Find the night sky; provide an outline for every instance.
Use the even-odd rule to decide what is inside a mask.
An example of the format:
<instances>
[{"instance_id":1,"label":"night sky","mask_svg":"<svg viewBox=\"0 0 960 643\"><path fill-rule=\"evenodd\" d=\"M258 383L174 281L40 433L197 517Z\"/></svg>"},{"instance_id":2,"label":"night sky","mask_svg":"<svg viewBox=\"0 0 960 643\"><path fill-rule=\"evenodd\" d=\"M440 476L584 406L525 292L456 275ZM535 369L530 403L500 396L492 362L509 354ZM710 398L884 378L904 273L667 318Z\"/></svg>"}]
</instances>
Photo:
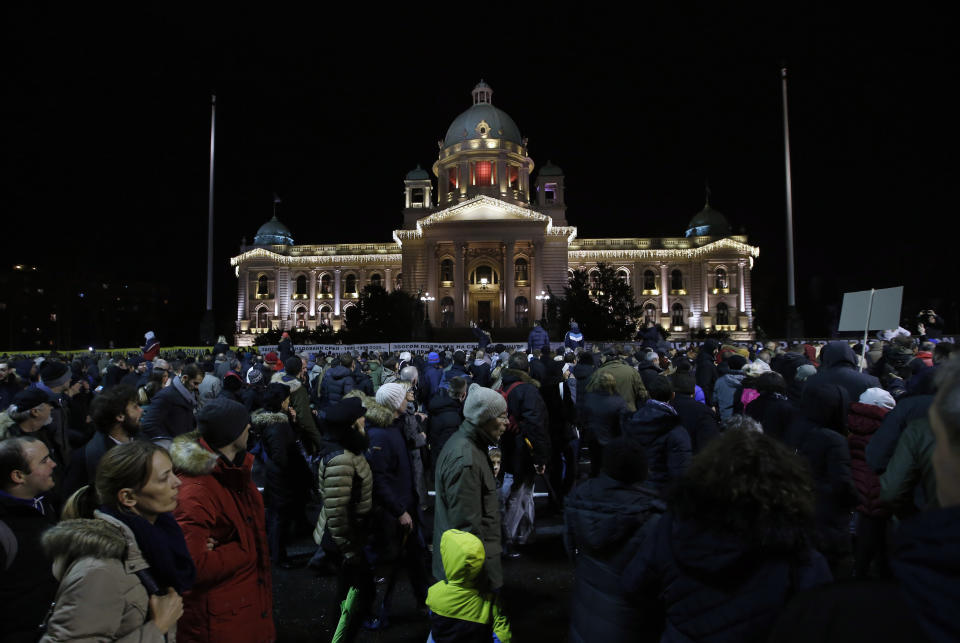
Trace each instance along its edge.
<instances>
[{"instance_id":1,"label":"night sky","mask_svg":"<svg viewBox=\"0 0 960 643\"><path fill-rule=\"evenodd\" d=\"M905 285L905 315L927 305L956 316L956 289L946 281L955 189L947 198L947 172L954 167L952 70L947 63L947 19L930 11L891 15L838 14L835 8L730 13L714 7L662 14L645 8L630 14L554 10L525 14L485 2L456 15L411 4L409 13L303 14L262 9L175 10L171 4L99 14L86 8L46 10L32 6L3 8L4 95L3 112L4 189L0 195L7 258L53 271L94 272L167 284L186 320L203 312L211 92L217 92L215 295L220 332L233 330L235 283L227 259L271 216L273 193L283 198L278 212L299 243L386 242L401 223L403 176L418 163L429 170L449 123L471 104L470 91L481 77L494 88L493 103L516 120L538 169L551 160L565 170L569 221L583 237L681 235L689 219L703 207L705 181L712 191L711 204L762 249L753 275L757 322L776 333L785 308L784 185L779 64L788 63L799 302L811 334L825 327L826 311L847 290Z\"/></svg>"}]
</instances>

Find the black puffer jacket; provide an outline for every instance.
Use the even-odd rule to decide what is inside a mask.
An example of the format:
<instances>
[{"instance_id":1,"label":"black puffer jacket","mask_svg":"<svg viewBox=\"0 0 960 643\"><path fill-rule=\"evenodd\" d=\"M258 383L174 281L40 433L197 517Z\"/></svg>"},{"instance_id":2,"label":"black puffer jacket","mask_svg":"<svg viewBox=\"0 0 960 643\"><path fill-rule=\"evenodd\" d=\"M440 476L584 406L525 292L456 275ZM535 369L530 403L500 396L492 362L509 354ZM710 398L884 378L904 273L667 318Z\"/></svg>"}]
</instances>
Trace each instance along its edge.
<instances>
[{"instance_id":1,"label":"black puffer jacket","mask_svg":"<svg viewBox=\"0 0 960 643\"><path fill-rule=\"evenodd\" d=\"M428 436L431 454L434 460L438 458L446 442L458 429L462 421L462 402L450 397L447 390L440 390L430 399L428 407L429 417Z\"/></svg>"},{"instance_id":2,"label":"black puffer jacket","mask_svg":"<svg viewBox=\"0 0 960 643\"><path fill-rule=\"evenodd\" d=\"M782 441L790 425L798 414L797 409L785 395L778 393L764 392L748 404L745 410L746 415L761 423L764 433Z\"/></svg>"},{"instance_id":3,"label":"black puffer jacket","mask_svg":"<svg viewBox=\"0 0 960 643\"><path fill-rule=\"evenodd\" d=\"M629 601L621 584L621 573L640 547L645 534L644 525L664 511L665 505L641 485L620 482L602 473L598 477L590 479L577 486L565 502L565 545L576 566L571 605L570 642L601 641L608 643L636 641L637 632L641 631L645 620L643 607Z\"/></svg>"},{"instance_id":4,"label":"black puffer jacket","mask_svg":"<svg viewBox=\"0 0 960 643\"><path fill-rule=\"evenodd\" d=\"M313 483L311 472L296 440L296 436L286 413L261 410L251 416L252 429L260 435L261 446L264 454L265 473L264 502L266 506L283 512L302 510L308 498L310 488Z\"/></svg>"},{"instance_id":5,"label":"black puffer jacket","mask_svg":"<svg viewBox=\"0 0 960 643\"><path fill-rule=\"evenodd\" d=\"M141 426L144 434L152 439L165 438L169 439L193 431L196 426L194 412L196 405L196 397L186 389L179 378L174 378L172 384L164 388L153 397L141 420Z\"/></svg>"},{"instance_id":6,"label":"black puffer jacket","mask_svg":"<svg viewBox=\"0 0 960 643\"><path fill-rule=\"evenodd\" d=\"M623 423L623 433L636 440L643 446L647 457L648 475L644 485L659 492L663 492L669 483L681 477L689 465L692 453L690 437L686 429L681 425L679 416L674 408L668 404L654 400L649 400Z\"/></svg>"},{"instance_id":7,"label":"black puffer jacket","mask_svg":"<svg viewBox=\"0 0 960 643\"><path fill-rule=\"evenodd\" d=\"M686 429L690 437L692 455L696 454L704 448L708 442L720 434L720 428L713 410L705 404L697 401L693 396L677 394L671 404L678 413L682 426Z\"/></svg>"},{"instance_id":8,"label":"black puffer jacket","mask_svg":"<svg viewBox=\"0 0 960 643\"><path fill-rule=\"evenodd\" d=\"M822 556L815 551L793 552L791 543L798 539L792 534L770 534L763 539L763 546L753 545L733 535L714 531L693 521L682 521L668 512L657 523L650 526L652 532L644 540L639 552L624 571L623 583L626 590L637 595L637 603L652 606L661 605L665 619L660 642L717 641L744 642L767 640L768 633L791 594L832 581L831 574ZM656 628L659 624L657 618L647 618L644 626ZM659 634L648 631L641 634Z\"/></svg>"},{"instance_id":9,"label":"black puffer jacket","mask_svg":"<svg viewBox=\"0 0 960 643\"><path fill-rule=\"evenodd\" d=\"M719 376L712 351L716 349L716 344L711 340L707 340L701 348L695 360L694 364L696 383L703 390L706 400L712 400L713 391L715 383Z\"/></svg>"},{"instance_id":10,"label":"black puffer jacket","mask_svg":"<svg viewBox=\"0 0 960 643\"><path fill-rule=\"evenodd\" d=\"M343 365L336 365L328 370L324 375L320 385L319 400L319 405L321 409L337 403L348 393L357 387L352 371Z\"/></svg>"},{"instance_id":11,"label":"black puffer jacket","mask_svg":"<svg viewBox=\"0 0 960 643\"><path fill-rule=\"evenodd\" d=\"M550 458L550 437L548 431L548 416L546 407L537 386L527 373L513 369L504 369L502 373L502 390L507 391L515 382L521 382L509 392L507 402L509 415L516 420L518 427L518 434L505 433L501 439L501 444L504 450L504 470L513 474L526 473L535 465L546 464ZM531 443L532 449L526 445L526 439Z\"/></svg>"}]
</instances>

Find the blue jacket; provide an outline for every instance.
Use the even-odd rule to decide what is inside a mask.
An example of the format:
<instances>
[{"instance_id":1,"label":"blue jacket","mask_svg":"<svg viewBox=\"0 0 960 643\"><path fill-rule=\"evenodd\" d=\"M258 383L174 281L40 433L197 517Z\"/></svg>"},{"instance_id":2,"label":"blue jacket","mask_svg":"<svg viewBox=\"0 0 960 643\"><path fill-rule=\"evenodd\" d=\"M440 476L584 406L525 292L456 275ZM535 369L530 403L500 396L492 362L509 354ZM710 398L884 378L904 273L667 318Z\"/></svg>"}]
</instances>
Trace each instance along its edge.
<instances>
[{"instance_id":1,"label":"blue jacket","mask_svg":"<svg viewBox=\"0 0 960 643\"><path fill-rule=\"evenodd\" d=\"M572 324L570 330L565 334L564 341L564 347L575 351L578 348L583 348L584 344L584 338L577 324Z\"/></svg>"},{"instance_id":2,"label":"blue jacket","mask_svg":"<svg viewBox=\"0 0 960 643\"><path fill-rule=\"evenodd\" d=\"M365 454L373 474L373 505L381 507L392 517L397 518L407 511L412 517L416 514L418 503L409 455L404 436L404 416L399 417L387 427L369 426L367 430L370 445Z\"/></svg>"},{"instance_id":3,"label":"blue jacket","mask_svg":"<svg viewBox=\"0 0 960 643\"><path fill-rule=\"evenodd\" d=\"M544 346L550 343L549 335L545 329L540 326L534 326L528 337L528 353L532 353L533 349L540 349Z\"/></svg>"},{"instance_id":4,"label":"blue jacket","mask_svg":"<svg viewBox=\"0 0 960 643\"><path fill-rule=\"evenodd\" d=\"M443 372L440 383L438 388L449 389L450 381L455 377L461 377L465 379L468 387L473 381L472 376L467 372L463 366L453 363L449 369Z\"/></svg>"},{"instance_id":5,"label":"blue jacket","mask_svg":"<svg viewBox=\"0 0 960 643\"><path fill-rule=\"evenodd\" d=\"M744 378L743 372L738 370L731 370L716 381L712 396L712 404L717 407L721 422L733 415L736 399L742 390L742 382Z\"/></svg>"},{"instance_id":6,"label":"blue jacket","mask_svg":"<svg viewBox=\"0 0 960 643\"><path fill-rule=\"evenodd\" d=\"M661 642L716 641L765 641L768 633L787 600L794 593L832 581L825 559L816 551L792 552L787 544L793 540L792 534L769 534L762 547L752 545L733 535L716 532L693 521L682 521L668 512L656 524L650 524L651 533L644 540L638 553L623 572L623 585L628 592L635 593L641 604L661 605L665 619ZM646 619L646 625L656 627L656 619Z\"/></svg>"},{"instance_id":7,"label":"blue jacket","mask_svg":"<svg viewBox=\"0 0 960 643\"><path fill-rule=\"evenodd\" d=\"M342 398L356 387L356 383L352 371L343 365L336 365L326 372L320 385L319 404L320 408L325 408L336 403L340 402Z\"/></svg>"},{"instance_id":8,"label":"blue jacket","mask_svg":"<svg viewBox=\"0 0 960 643\"><path fill-rule=\"evenodd\" d=\"M685 428L681 425L679 416L674 408L667 404L653 400L649 400L623 423L623 432L629 437L639 441L646 453L648 468L648 476L644 485L659 492L664 491L668 484L682 476L689 465L692 455L690 436Z\"/></svg>"}]
</instances>

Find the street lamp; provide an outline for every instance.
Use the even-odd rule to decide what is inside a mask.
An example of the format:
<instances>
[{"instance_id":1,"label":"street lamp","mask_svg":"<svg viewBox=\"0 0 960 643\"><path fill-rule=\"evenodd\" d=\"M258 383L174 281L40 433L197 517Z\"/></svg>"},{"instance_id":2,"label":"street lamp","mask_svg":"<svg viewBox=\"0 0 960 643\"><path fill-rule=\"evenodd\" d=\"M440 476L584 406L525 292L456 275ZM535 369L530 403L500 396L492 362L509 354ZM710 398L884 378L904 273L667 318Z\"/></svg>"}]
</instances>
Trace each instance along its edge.
<instances>
[{"instance_id":1,"label":"street lamp","mask_svg":"<svg viewBox=\"0 0 960 643\"><path fill-rule=\"evenodd\" d=\"M428 292L421 295L420 300L424 302L425 310L425 323L429 323L429 307L430 303L436 299L433 295L432 297Z\"/></svg>"},{"instance_id":2,"label":"street lamp","mask_svg":"<svg viewBox=\"0 0 960 643\"><path fill-rule=\"evenodd\" d=\"M551 297L550 295L545 293L545 291L541 290L540 294L534 297L535 299L542 302L541 313L541 318L544 322L546 319L546 310L547 302Z\"/></svg>"}]
</instances>

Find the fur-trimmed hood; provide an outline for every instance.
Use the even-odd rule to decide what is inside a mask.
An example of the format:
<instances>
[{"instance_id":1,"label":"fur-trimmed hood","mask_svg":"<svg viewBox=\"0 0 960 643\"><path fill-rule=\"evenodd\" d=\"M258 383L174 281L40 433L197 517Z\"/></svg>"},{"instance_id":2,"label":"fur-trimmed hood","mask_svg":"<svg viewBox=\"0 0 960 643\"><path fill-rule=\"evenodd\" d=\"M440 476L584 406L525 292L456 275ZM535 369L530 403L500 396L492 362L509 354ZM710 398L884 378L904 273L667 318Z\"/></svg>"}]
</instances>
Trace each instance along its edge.
<instances>
[{"instance_id":1,"label":"fur-trimmed hood","mask_svg":"<svg viewBox=\"0 0 960 643\"><path fill-rule=\"evenodd\" d=\"M374 426L381 427L388 427L393 424L395 418L393 412L387 407L376 402L371 397L365 404L365 418L367 422Z\"/></svg>"},{"instance_id":2,"label":"fur-trimmed hood","mask_svg":"<svg viewBox=\"0 0 960 643\"><path fill-rule=\"evenodd\" d=\"M175 470L179 473L195 476L207 475L213 472L218 460L218 455L199 443L200 435L198 430L180 435L174 439L169 451Z\"/></svg>"},{"instance_id":3,"label":"fur-trimmed hood","mask_svg":"<svg viewBox=\"0 0 960 643\"><path fill-rule=\"evenodd\" d=\"M93 519L72 519L62 521L43 534L43 545L51 560L64 559L64 571L81 558L113 559L122 560L128 572L134 572L149 567L137 546L133 532L118 520L97 510Z\"/></svg>"},{"instance_id":4,"label":"fur-trimmed hood","mask_svg":"<svg viewBox=\"0 0 960 643\"><path fill-rule=\"evenodd\" d=\"M539 381L530 376L527 372L517 369L506 368L501 372L501 376L504 381L504 388L513 382L519 380L525 383L534 385L538 390L542 384Z\"/></svg>"},{"instance_id":5,"label":"fur-trimmed hood","mask_svg":"<svg viewBox=\"0 0 960 643\"><path fill-rule=\"evenodd\" d=\"M273 412L264 410L260 410L254 412L251 416L251 423L254 429L262 431L267 427L274 424L289 424L289 418L287 414L283 412Z\"/></svg>"},{"instance_id":6,"label":"fur-trimmed hood","mask_svg":"<svg viewBox=\"0 0 960 643\"><path fill-rule=\"evenodd\" d=\"M272 383L279 383L288 386L291 394L295 393L302 385L301 381L295 377L287 375L285 371L280 371L273 374L270 381Z\"/></svg>"}]
</instances>

